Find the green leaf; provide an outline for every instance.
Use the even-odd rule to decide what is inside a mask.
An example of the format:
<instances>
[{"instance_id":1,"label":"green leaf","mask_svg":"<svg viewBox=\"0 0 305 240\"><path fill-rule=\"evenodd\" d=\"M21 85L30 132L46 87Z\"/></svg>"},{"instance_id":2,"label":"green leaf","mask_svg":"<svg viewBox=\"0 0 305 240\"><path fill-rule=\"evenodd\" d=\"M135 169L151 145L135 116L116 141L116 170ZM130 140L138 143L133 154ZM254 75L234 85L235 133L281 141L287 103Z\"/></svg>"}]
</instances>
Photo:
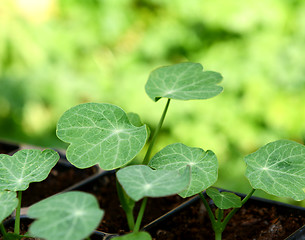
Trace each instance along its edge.
<instances>
[{"instance_id":1,"label":"green leaf","mask_svg":"<svg viewBox=\"0 0 305 240\"><path fill-rule=\"evenodd\" d=\"M152 240L152 238L149 233L145 232L134 232L132 233L131 233L121 236L113 238L113 240L117 239L120 240Z\"/></svg>"},{"instance_id":2,"label":"green leaf","mask_svg":"<svg viewBox=\"0 0 305 240\"><path fill-rule=\"evenodd\" d=\"M42 151L35 149L25 149L17 152L12 156L0 154L0 190L21 191L26 190L31 182L39 182L47 178L48 175L59 159L58 153L50 149Z\"/></svg>"},{"instance_id":3,"label":"green leaf","mask_svg":"<svg viewBox=\"0 0 305 240\"><path fill-rule=\"evenodd\" d=\"M0 191L0 223L13 212L16 208L18 204L18 200L16 196L16 192L4 191Z\"/></svg>"},{"instance_id":4,"label":"green leaf","mask_svg":"<svg viewBox=\"0 0 305 240\"><path fill-rule=\"evenodd\" d=\"M242 205L241 198L233 193L227 192L219 192L219 190L214 188L208 188L206 191L207 195L212 199L217 207L221 209L238 208L240 208Z\"/></svg>"},{"instance_id":5,"label":"green leaf","mask_svg":"<svg viewBox=\"0 0 305 240\"><path fill-rule=\"evenodd\" d=\"M223 87L216 85L222 81L222 77L220 73L209 71L203 71L202 64L196 63L187 62L158 68L151 73L145 87L146 92L152 100L157 101L162 97L167 98L183 100L202 99L207 99L215 96L222 92Z\"/></svg>"},{"instance_id":6,"label":"green leaf","mask_svg":"<svg viewBox=\"0 0 305 240\"><path fill-rule=\"evenodd\" d=\"M116 173L118 180L126 192L133 200L137 201L144 197L161 197L170 195L178 193L182 191L187 187L189 183L190 175L189 167L185 168L183 173L179 175L178 171L168 170L153 170L149 167L145 165L134 165L123 168Z\"/></svg>"},{"instance_id":7,"label":"green leaf","mask_svg":"<svg viewBox=\"0 0 305 240\"><path fill-rule=\"evenodd\" d=\"M186 166L189 165L191 169L191 180L190 184L186 190L179 194L182 197L188 197L198 193L204 190L212 185L216 182L218 175L218 164L216 156L213 152L209 150L205 152L202 148L192 148L180 143L176 143L167 146L157 153L151 160L149 164L152 168L160 170L160 169L175 170L183 171Z\"/></svg>"},{"instance_id":8,"label":"green leaf","mask_svg":"<svg viewBox=\"0 0 305 240\"><path fill-rule=\"evenodd\" d=\"M31 225L29 231L31 235L49 240L69 240L73 239L74 240L83 239L89 236L99 224L105 212L99 208L99 204L94 196L90 194L82 192L73 191L50 197L31 206L28 211L28 216L37 219Z\"/></svg>"},{"instance_id":9,"label":"green leaf","mask_svg":"<svg viewBox=\"0 0 305 240\"><path fill-rule=\"evenodd\" d=\"M296 200L301 200L305 199L305 146L301 144L288 140L277 140L279 141L272 142L262 147L257 151L245 157L245 161L247 165L246 176L249 179L250 183L254 189L261 189L271 194L281 197L290 197Z\"/></svg>"},{"instance_id":10,"label":"green leaf","mask_svg":"<svg viewBox=\"0 0 305 240\"><path fill-rule=\"evenodd\" d=\"M74 107L65 112L59 120L57 127L57 136L62 140L71 144L67 150L67 158L72 164L79 168L87 168L98 163L102 169L109 170L115 169L123 166L130 162L140 151L146 143L147 133L145 125L138 127L131 124L126 113L120 108L111 104L93 103L86 103Z\"/></svg>"}]
</instances>

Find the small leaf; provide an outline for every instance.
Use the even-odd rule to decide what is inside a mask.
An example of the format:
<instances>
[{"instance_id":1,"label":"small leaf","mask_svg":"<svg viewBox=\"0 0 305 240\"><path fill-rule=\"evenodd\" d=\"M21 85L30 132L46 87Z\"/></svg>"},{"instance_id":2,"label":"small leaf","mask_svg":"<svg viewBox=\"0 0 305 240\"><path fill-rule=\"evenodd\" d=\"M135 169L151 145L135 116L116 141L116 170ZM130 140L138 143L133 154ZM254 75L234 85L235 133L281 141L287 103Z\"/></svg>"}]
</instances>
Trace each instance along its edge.
<instances>
[{"instance_id":1,"label":"small leaf","mask_svg":"<svg viewBox=\"0 0 305 240\"><path fill-rule=\"evenodd\" d=\"M122 236L111 238L114 240L143 240L152 240L152 238L149 233L145 232L133 232Z\"/></svg>"},{"instance_id":2,"label":"small leaf","mask_svg":"<svg viewBox=\"0 0 305 240\"><path fill-rule=\"evenodd\" d=\"M162 97L167 98L183 100L200 99L207 99L215 96L222 92L223 87L216 85L222 81L222 77L219 73L210 71L203 71L203 68L201 64L197 63L186 62L169 66L158 68L151 73L145 87L146 92L152 100L157 101Z\"/></svg>"},{"instance_id":3,"label":"small leaf","mask_svg":"<svg viewBox=\"0 0 305 240\"><path fill-rule=\"evenodd\" d=\"M35 149L25 149L17 152L12 156L0 154L0 190L21 191L26 190L31 182L39 182L47 178L48 175L59 159L58 153L50 149L42 151Z\"/></svg>"},{"instance_id":4,"label":"small leaf","mask_svg":"<svg viewBox=\"0 0 305 240\"><path fill-rule=\"evenodd\" d=\"M18 204L18 200L16 196L16 192L4 191L0 191L0 223L13 212L16 208Z\"/></svg>"},{"instance_id":5,"label":"small leaf","mask_svg":"<svg viewBox=\"0 0 305 240\"><path fill-rule=\"evenodd\" d=\"M72 164L79 168L88 168L98 163L102 169L109 170L115 169L123 166L130 162L140 151L146 143L147 133L145 125L138 127L131 124L126 113L120 108L111 104L91 103L86 103L74 107L65 112L59 120L57 127L57 136L62 140L66 142L71 143L67 150L67 158Z\"/></svg>"},{"instance_id":6,"label":"small leaf","mask_svg":"<svg viewBox=\"0 0 305 240\"><path fill-rule=\"evenodd\" d=\"M31 206L28 211L28 216L37 219L31 225L29 231L31 235L49 240L59 240L57 239L66 240L80 240L89 236L99 224L105 212L99 208L99 204L94 196L90 194L82 192L73 191L50 197Z\"/></svg>"},{"instance_id":7,"label":"small leaf","mask_svg":"<svg viewBox=\"0 0 305 240\"><path fill-rule=\"evenodd\" d=\"M118 180L126 192L133 200L137 201L144 197L160 197L167 196L178 193L182 191L188 186L190 177L190 173L189 168L185 168L183 174L179 174L178 171L158 170L153 170L149 167L145 165L132 165L122 169L117 172L117 176Z\"/></svg>"},{"instance_id":8,"label":"small leaf","mask_svg":"<svg viewBox=\"0 0 305 240\"><path fill-rule=\"evenodd\" d=\"M261 189L271 194L281 197L290 197L296 200L301 200L305 199L305 194L304 190L305 184L305 146L301 144L288 140L277 140L279 141L272 142L262 147L257 151L245 157L245 161L247 165L246 176L249 179L250 183L254 189Z\"/></svg>"},{"instance_id":9,"label":"small leaf","mask_svg":"<svg viewBox=\"0 0 305 240\"><path fill-rule=\"evenodd\" d=\"M188 164L191 168L191 180L190 184L186 190L179 194L182 197L188 197L198 193L204 190L212 185L216 182L218 174L218 164L216 156L213 152L209 150L205 152L202 148L192 148L180 143L176 143L167 146L160 151L153 157L149 163L149 166L155 169L177 170L182 171Z\"/></svg>"},{"instance_id":10,"label":"small leaf","mask_svg":"<svg viewBox=\"0 0 305 240\"><path fill-rule=\"evenodd\" d=\"M240 208L242 205L241 198L233 193L227 192L219 192L219 190L214 188L208 188L206 191L207 195L212 199L217 207L221 209L238 208Z\"/></svg>"}]
</instances>

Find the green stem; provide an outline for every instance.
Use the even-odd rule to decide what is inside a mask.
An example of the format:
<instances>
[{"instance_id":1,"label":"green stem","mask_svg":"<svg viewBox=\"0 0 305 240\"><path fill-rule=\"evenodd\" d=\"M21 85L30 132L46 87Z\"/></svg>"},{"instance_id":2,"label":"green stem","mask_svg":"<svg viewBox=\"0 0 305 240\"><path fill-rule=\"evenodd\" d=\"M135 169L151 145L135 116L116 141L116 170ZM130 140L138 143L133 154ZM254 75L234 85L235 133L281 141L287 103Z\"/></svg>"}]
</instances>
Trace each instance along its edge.
<instances>
[{"instance_id":1,"label":"green stem","mask_svg":"<svg viewBox=\"0 0 305 240\"><path fill-rule=\"evenodd\" d=\"M143 165L148 165L150 158L151 152L157 137L159 133L163 123L169 106L170 100L171 99L168 99L162 115L159 122L157 127L155 131L149 146L144 159L143 161Z\"/></svg>"},{"instance_id":2,"label":"green stem","mask_svg":"<svg viewBox=\"0 0 305 240\"><path fill-rule=\"evenodd\" d=\"M135 203L125 192L121 185L120 184L116 178L116 184L118 196L122 207L126 215L128 225L130 230L132 231L134 229L135 219L134 221L133 211Z\"/></svg>"},{"instance_id":3,"label":"green stem","mask_svg":"<svg viewBox=\"0 0 305 240\"><path fill-rule=\"evenodd\" d=\"M207 201L201 191L198 195L199 195L202 200L203 203L207 211L212 224L212 226L214 226L216 222L215 217Z\"/></svg>"},{"instance_id":4,"label":"green stem","mask_svg":"<svg viewBox=\"0 0 305 240\"><path fill-rule=\"evenodd\" d=\"M220 230L219 232L215 232L215 240L222 240L222 233Z\"/></svg>"},{"instance_id":5,"label":"green stem","mask_svg":"<svg viewBox=\"0 0 305 240\"><path fill-rule=\"evenodd\" d=\"M14 233L19 235L20 233L20 217L21 203L22 195L22 191L17 191L18 203L16 210L15 224L14 229Z\"/></svg>"},{"instance_id":6,"label":"green stem","mask_svg":"<svg viewBox=\"0 0 305 240\"><path fill-rule=\"evenodd\" d=\"M233 208L228 215L227 215L222 224L223 228L224 230L226 226L229 221L240 208ZM255 190L256 189L252 189L250 193L242 200L242 206L247 202L250 197L254 194Z\"/></svg>"},{"instance_id":7,"label":"green stem","mask_svg":"<svg viewBox=\"0 0 305 240\"><path fill-rule=\"evenodd\" d=\"M0 226L0 230L3 236L6 236L7 233L5 229L3 224L1 222Z\"/></svg>"},{"instance_id":8,"label":"green stem","mask_svg":"<svg viewBox=\"0 0 305 240\"><path fill-rule=\"evenodd\" d=\"M133 232L138 232L140 228L141 223L144 213L147 202L147 199L149 198L145 197L142 201L142 202L138 215Z\"/></svg>"},{"instance_id":9,"label":"green stem","mask_svg":"<svg viewBox=\"0 0 305 240\"><path fill-rule=\"evenodd\" d=\"M135 226L134 220L133 211L125 211L128 225L130 230L134 229L134 224Z\"/></svg>"}]
</instances>

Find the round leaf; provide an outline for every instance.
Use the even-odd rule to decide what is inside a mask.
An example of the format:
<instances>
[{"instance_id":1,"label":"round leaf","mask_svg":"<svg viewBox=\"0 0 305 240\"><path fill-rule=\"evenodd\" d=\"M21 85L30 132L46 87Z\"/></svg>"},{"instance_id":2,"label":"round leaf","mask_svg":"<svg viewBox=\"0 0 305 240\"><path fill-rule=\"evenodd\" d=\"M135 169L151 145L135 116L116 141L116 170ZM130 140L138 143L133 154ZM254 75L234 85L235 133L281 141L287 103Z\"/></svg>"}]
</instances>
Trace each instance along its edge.
<instances>
[{"instance_id":1,"label":"round leaf","mask_svg":"<svg viewBox=\"0 0 305 240\"><path fill-rule=\"evenodd\" d=\"M150 75L145 87L146 92L152 100L157 101L162 97L167 98L183 100L200 99L207 99L215 96L222 92L223 87L216 85L222 81L222 77L219 73L210 71L203 71L202 64L196 63L187 62L159 68L153 71Z\"/></svg>"},{"instance_id":2,"label":"round leaf","mask_svg":"<svg viewBox=\"0 0 305 240\"><path fill-rule=\"evenodd\" d=\"M190 173L189 168L185 168L183 174L179 174L178 171L158 170L153 170L149 167L145 165L132 165L122 169L117 172L117 178L120 183L126 192L133 200L137 201L144 197L161 197L176 194L182 191L188 186L190 177Z\"/></svg>"},{"instance_id":3,"label":"round leaf","mask_svg":"<svg viewBox=\"0 0 305 240\"><path fill-rule=\"evenodd\" d=\"M111 170L121 167L129 162L138 154L145 144L147 136L146 126L137 127L131 124L126 113L120 108L111 104L91 103L85 103L72 108L63 114L58 123L57 128L57 136L62 140L71 144L67 150L67 158L72 164L79 168L87 168L98 163L100 167L106 170Z\"/></svg>"},{"instance_id":4,"label":"round leaf","mask_svg":"<svg viewBox=\"0 0 305 240\"><path fill-rule=\"evenodd\" d=\"M100 209L96 198L92 195L87 193L74 191L56 195L41 201L31 206L28 211L28 216L37 219L31 225L29 231L31 235L49 240L59 240L57 239L66 240L80 240L89 236L96 228L99 224L104 214L104 211Z\"/></svg>"},{"instance_id":5,"label":"round leaf","mask_svg":"<svg viewBox=\"0 0 305 240\"><path fill-rule=\"evenodd\" d=\"M240 208L242 205L241 198L233 193L227 192L219 192L219 190L214 188L208 188L206 191L207 195L212 199L217 207L221 209L238 208Z\"/></svg>"},{"instance_id":6,"label":"round leaf","mask_svg":"<svg viewBox=\"0 0 305 240\"><path fill-rule=\"evenodd\" d=\"M257 189L261 189L271 194L281 197L290 197L296 200L301 200L305 199L305 146L289 140L281 140L272 142L262 147L257 151L245 157L245 161L247 165L246 176L249 180L253 188Z\"/></svg>"},{"instance_id":7,"label":"round leaf","mask_svg":"<svg viewBox=\"0 0 305 240\"><path fill-rule=\"evenodd\" d=\"M152 240L152 238L149 233L145 232L134 232L121 236L113 238L113 240Z\"/></svg>"},{"instance_id":8,"label":"round leaf","mask_svg":"<svg viewBox=\"0 0 305 240\"><path fill-rule=\"evenodd\" d=\"M48 175L57 162L59 158L58 153L50 149L42 151L35 149L25 149L17 152L12 156L0 154L0 190L21 191L26 190L31 182L39 182L47 178Z\"/></svg>"},{"instance_id":9,"label":"round leaf","mask_svg":"<svg viewBox=\"0 0 305 240\"><path fill-rule=\"evenodd\" d=\"M0 223L15 210L18 204L18 200L16 196L16 192L4 191L0 191Z\"/></svg>"},{"instance_id":10,"label":"round leaf","mask_svg":"<svg viewBox=\"0 0 305 240\"><path fill-rule=\"evenodd\" d=\"M202 148L192 148L180 143L176 143L167 146L157 153L151 160L149 164L152 168L157 169L177 170L182 171L188 164L191 169L191 180L190 184L186 190L179 194L182 197L188 197L198 193L204 190L212 185L216 182L218 175L218 164L216 156L213 152L209 150L205 152Z\"/></svg>"}]
</instances>

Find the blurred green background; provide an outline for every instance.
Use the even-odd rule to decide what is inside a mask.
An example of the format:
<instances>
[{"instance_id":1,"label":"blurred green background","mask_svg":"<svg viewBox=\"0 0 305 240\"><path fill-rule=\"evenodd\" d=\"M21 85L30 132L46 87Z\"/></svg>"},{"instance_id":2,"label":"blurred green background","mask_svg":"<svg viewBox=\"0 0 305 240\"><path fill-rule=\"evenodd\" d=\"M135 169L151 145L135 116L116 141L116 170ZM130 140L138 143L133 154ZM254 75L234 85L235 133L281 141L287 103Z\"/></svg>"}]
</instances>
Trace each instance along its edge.
<instances>
[{"instance_id":1,"label":"blurred green background","mask_svg":"<svg viewBox=\"0 0 305 240\"><path fill-rule=\"evenodd\" d=\"M199 62L208 70L220 72L224 78L222 85L225 90L220 96L204 101L172 101L156 151L170 143L182 142L190 146L213 150L217 154L220 167L217 186L241 192L249 192L249 183L243 175L245 171L243 157L269 142L283 138L305 143L305 0L267 0L263 1L249 0L206 1L202 0L47 0L1 0L0 5L0 139L51 147L66 148L56 137L55 132L57 119L70 107L85 102L106 102L118 105L128 112L136 112L152 129L156 126L165 104L165 100L155 103L145 94L144 87L150 71L158 67L186 61ZM259 191L259 196L266 196Z\"/></svg>"}]
</instances>

